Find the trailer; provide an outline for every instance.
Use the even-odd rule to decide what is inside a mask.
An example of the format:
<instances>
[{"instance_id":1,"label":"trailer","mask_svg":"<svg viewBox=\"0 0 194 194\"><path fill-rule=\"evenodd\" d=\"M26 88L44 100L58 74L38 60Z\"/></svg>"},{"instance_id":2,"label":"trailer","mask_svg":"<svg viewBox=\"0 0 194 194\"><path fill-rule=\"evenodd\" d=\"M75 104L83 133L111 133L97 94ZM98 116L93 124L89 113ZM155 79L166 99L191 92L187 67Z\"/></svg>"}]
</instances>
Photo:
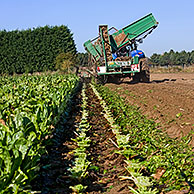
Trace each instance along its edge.
<instances>
[{"instance_id":1,"label":"trailer","mask_svg":"<svg viewBox=\"0 0 194 194\"><path fill-rule=\"evenodd\" d=\"M119 30L114 27L108 29L108 25L99 25L99 34L96 38L89 40L84 43L85 50L88 52L89 56L90 62L93 66L93 73L97 79L104 83L109 82L121 82L123 78L127 77L131 78L135 81L146 82L150 82L150 73L149 69L148 60L142 50L138 50L138 44L143 42L143 41L159 24L151 13L138 20Z\"/></svg>"}]
</instances>

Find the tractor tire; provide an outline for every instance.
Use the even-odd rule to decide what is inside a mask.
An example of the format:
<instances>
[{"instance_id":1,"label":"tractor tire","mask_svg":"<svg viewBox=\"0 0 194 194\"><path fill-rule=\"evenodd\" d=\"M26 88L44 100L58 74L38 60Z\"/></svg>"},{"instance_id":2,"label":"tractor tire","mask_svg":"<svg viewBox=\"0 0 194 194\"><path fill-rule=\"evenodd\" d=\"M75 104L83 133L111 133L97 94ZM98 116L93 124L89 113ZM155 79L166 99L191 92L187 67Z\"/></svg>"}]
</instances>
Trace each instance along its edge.
<instances>
[{"instance_id":1,"label":"tractor tire","mask_svg":"<svg viewBox=\"0 0 194 194\"><path fill-rule=\"evenodd\" d=\"M150 68L148 63L148 59L146 58L141 59L139 60L140 68L140 82L149 83L150 81Z\"/></svg>"},{"instance_id":2,"label":"tractor tire","mask_svg":"<svg viewBox=\"0 0 194 194\"><path fill-rule=\"evenodd\" d=\"M143 58L139 60L140 70L140 72L135 74L133 77L133 82L136 83L141 82L145 83L149 83L150 81L150 69L148 64L148 60L147 58Z\"/></svg>"},{"instance_id":3,"label":"tractor tire","mask_svg":"<svg viewBox=\"0 0 194 194\"><path fill-rule=\"evenodd\" d=\"M110 78L106 75L101 75L97 77L97 81L98 83L103 85L107 83L108 82L108 78Z\"/></svg>"},{"instance_id":4,"label":"tractor tire","mask_svg":"<svg viewBox=\"0 0 194 194\"><path fill-rule=\"evenodd\" d=\"M133 83L137 83L140 82L140 73L136 73L132 78L133 79Z\"/></svg>"}]
</instances>

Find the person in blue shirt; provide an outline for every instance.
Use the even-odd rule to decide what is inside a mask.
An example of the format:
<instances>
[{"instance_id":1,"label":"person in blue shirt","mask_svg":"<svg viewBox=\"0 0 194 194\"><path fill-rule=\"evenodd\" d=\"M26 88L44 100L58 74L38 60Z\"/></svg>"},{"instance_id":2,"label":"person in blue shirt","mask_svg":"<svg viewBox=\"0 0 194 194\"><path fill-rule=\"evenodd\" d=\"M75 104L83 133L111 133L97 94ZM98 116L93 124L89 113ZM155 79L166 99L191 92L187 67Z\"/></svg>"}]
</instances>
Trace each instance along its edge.
<instances>
[{"instance_id":1,"label":"person in blue shirt","mask_svg":"<svg viewBox=\"0 0 194 194\"><path fill-rule=\"evenodd\" d=\"M145 58L145 55L143 51L139 50L134 50L130 52L131 57L138 56L140 58Z\"/></svg>"},{"instance_id":2,"label":"person in blue shirt","mask_svg":"<svg viewBox=\"0 0 194 194\"><path fill-rule=\"evenodd\" d=\"M117 58L117 54L116 53L112 53L113 60L115 60Z\"/></svg>"}]
</instances>

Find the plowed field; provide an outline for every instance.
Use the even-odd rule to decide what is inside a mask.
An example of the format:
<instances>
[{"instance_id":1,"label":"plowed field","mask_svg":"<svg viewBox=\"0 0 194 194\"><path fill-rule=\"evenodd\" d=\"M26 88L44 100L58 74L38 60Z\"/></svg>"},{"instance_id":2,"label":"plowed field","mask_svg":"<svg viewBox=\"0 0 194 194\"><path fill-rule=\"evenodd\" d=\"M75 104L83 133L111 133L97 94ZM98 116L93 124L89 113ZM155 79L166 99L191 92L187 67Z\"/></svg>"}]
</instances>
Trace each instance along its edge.
<instances>
[{"instance_id":1,"label":"plowed field","mask_svg":"<svg viewBox=\"0 0 194 194\"><path fill-rule=\"evenodd\" d=\"M126 79L122 84L118 85L112 84L106 84L109 88L116 91L125 98L128 103L138 106L143 114L147 115L147 117L155 120L156 122L161 123L161 128L167 131L168 135L173 138L177 137L181 137L188 134L194 127L194 74L186 73L178 73L174 74L171 73L167 74L151 74L151 83L137 83L135 84ZM194 146L194 137L191 143Z\"/></svg>"}]
</instances>

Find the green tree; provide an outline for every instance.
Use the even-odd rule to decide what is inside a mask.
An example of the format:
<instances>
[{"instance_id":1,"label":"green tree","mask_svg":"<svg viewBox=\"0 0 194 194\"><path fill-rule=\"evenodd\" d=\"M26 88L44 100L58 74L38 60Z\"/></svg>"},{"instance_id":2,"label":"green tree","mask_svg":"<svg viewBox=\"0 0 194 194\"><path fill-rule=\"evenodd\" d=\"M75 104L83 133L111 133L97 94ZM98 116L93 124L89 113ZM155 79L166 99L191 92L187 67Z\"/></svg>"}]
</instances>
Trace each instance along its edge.
<instances>
[{"instance_id":1,"label":"green tree","mask_svg":"<svg viewBox=\"0 0 194 194\"><path fill-rule=\"evenodd\" d=\"M175 65L176 55L173 49L171 49L169 53L169 65L171 66Z\"/></svg>"},{"instance_id":2,"label":"green tree","mask_svg":"<svg viewBox=\"0 0 194 194\"><path fill-rule=\"evenodd\" d=\"M191 65L194 64L194 49L191 53L190 51L189 59L190 57L190 63Z\"/></svg>"},{"instance_id":3,"label":"green tree","mask_svg":"<svg viewBox=\"0 0 194 194\"><path fill-rule=\"evenodd\" d=\"M177 53L176 61L176 65L184 66L187 65L188 59L189 61L189 55L185 52L187 51L182 51L179 53Z\"/></svg>"},{"instance_id":4,"label":"green tree","mask_svg":"<svg viewBox=\"0 0 194 194\"><path fill-rule=\"evenodd\" d=\"M160 65L163 66L167 66L171 64L170 57L169 53L165 52L162 56L161 54L160 61Z\"/></svg>"},{"instance_id":5,"label":"green tree","mask_svg":"<svg viewBox=\"0 0 194 194\"><path fill-rule=\"evenodd\" d=\"M56 62L55 60L56 65L56 69L62 71L69 73L72 68L75 67L76 63L76 55L72 54L74 53L69 52L65 53L64 52L60 53L56 58Z\"/></svg>"},{"instance_id":6,"label":"green tree","mask_svg":"<svg viewBox=\"0 0 194 194\"><path fill-rule=\"evenodd\" d=\"M88 66L88 53L77 53L77 62L79 66Z\"/></svg>"},{"instance_id":7,"label":"green tree","mask_svg":"<svg viewBox=\"0 0 194 194\"><path fill-rule=\"evenodd\" d=\"M150 57L151 62L153 66L159 66L160 62L160 55L155 53Z\"/></svg>"},{"instance_id":8,"label":"green tree","mask_svg":"<svg viewBox=\"0 0 194 194\"><path fill-rule=\"evenodd\" d=\"M162 55L154 53L150 58L151 63L152 65L169 66L167 65L174 66L178 66L176 65L183 66L188 66L194 63L194 51L188 52L187 52L184 50L180 52L174 52L174 50L172 49L168 52L166 52Z\"/></svg>"}]
</instances>

